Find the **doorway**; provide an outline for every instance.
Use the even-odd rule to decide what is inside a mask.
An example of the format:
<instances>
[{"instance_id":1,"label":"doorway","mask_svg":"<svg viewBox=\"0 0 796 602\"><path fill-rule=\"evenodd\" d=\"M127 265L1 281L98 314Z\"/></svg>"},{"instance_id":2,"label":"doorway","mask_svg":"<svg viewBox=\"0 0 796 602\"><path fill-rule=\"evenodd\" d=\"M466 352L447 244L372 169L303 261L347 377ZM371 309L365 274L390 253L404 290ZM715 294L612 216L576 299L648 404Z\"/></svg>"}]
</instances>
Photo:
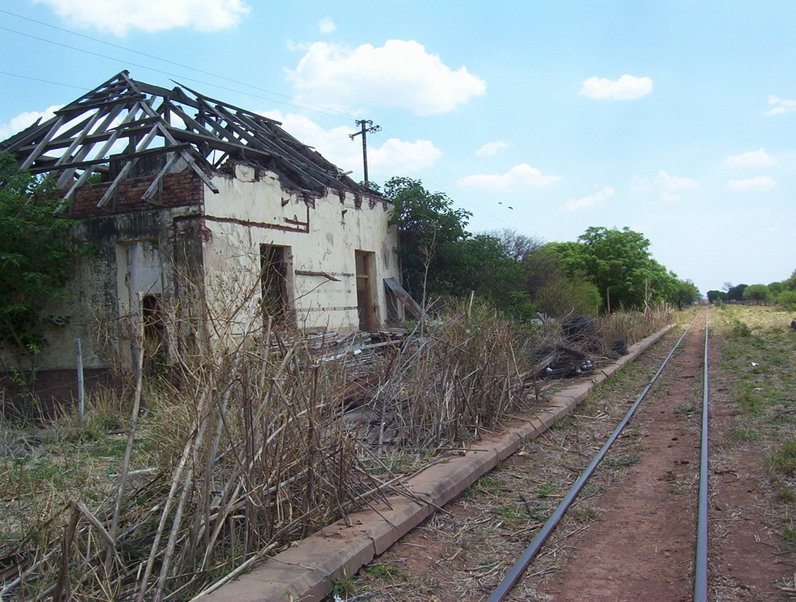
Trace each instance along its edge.
<instances>
[{"instance_id":1,"label":"doorway","mask_svg":"<svg viewBox=\"0 0 796 602\"><path fill-rule=\"evenodd\" d=\"M364 251L355 251L357 304L360 330L372 332L378 330L379 326L376 301L375 278L375 253Z\"/></svg>"}]
</instances>

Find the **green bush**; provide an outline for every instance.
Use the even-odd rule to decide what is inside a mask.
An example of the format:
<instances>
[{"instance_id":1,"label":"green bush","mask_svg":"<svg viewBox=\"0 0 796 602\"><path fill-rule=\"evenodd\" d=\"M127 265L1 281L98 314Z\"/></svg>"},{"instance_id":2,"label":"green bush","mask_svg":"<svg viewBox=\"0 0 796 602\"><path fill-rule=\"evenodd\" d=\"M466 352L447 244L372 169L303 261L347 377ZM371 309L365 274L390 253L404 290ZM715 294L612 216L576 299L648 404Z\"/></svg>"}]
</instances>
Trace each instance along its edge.
<instances>
[{"instance_id":1,"label":"green bush","mask_svg":"<svg viewBox=\"0 0 796 602\"><path fill-rule=\"evenodd\" d=\"M47 343L44 333L49 325L59 325L69 320L66 316L46 316L45 308L53 298L62 297L66 294L66 287L79 254L86 252L72 237L72 221L61 216L60 209L62 202L52 180L18 170L16 159L8 153L0 153L0 345L17 351L26 350L34 355Z\"/></svg>"},{"instance_id":2,"label":"green bush","mask_svg":"<svg viewBox=\"0 0 796 602\"><path fill-rule=\"evenodd\" d=\"M535 297L536 307L540 312L556 317L561 317L572 314L596 316L600 310L601 298L597 287L589 282L575 278L558 280L538 290Z\"/></svg>"},{"instance_id":3,"label":"green bush","mask_svg":"<svg viewBox=\"0 0 796 602\"><path fill-rule=\"evenodd\" d=\"M777 302L784 307L789 310L796 310L796 291L791 290L787 290L782 292L778 295Z\"/></svg>"},{"instance_id":4,"label":"green bush","mask_svg":"<svg viewBox=\"0 0 796 602\"><path fill-rule=\"evenodd\" d=\"M743 292L742 295L743 300L766 301L771 298L771 294L767 285L761 284L755 284L746 287Z\"/></svg>"},{"instance_id":5,"label":"green bush","mask_svg":"<svg viewBox=\"0 0 796 602\"><path fill-rule=\"evenodd\" d=\"M752 335L752 331L747 324L737 319L732 319L732 335L736 338L741 338L748 337Z\"/></svg>"}]
</instances>

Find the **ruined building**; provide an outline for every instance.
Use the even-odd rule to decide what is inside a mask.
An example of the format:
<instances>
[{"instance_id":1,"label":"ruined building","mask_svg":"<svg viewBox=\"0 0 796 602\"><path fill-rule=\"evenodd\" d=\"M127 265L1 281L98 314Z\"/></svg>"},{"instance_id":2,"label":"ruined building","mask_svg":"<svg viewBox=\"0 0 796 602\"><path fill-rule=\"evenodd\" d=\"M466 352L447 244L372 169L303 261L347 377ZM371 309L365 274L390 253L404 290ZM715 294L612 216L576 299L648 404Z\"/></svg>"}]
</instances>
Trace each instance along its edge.
<instances>
[{"instance_id":1,"label":"ruined building","mask_svg":"<svg viewBox=\"0 0 796 602\"><path fill-rule=\"evenodd\" d=\"M207 335L205 309L218 315L238 303L247 305L227 334L244 331L265 317L301 331L361 329L373 331L403 320L403 307L391 294L400 279L396 228L389 223L391 204L284 131L277 122L250 111L210 98L181 85L169 89L140 82L123 72L56 112L52 119L34 125L1 143L0 149L15 154L24 170L52 175L63 195L66 215L78 220L78 234L93 245L94 253L80 264L67 301L52 312L70 317L68 325L48 333L49 344L40 358L39 388L54 390L59 382L74 382L75 339L80 337L89 378L107 369L107 359L93 344L95 324L127 316L143 322L148 339L155 339L165 357L179 352L182 339ZM130 342L123 333L115 335L118 357L130 359ZM164 314L167 308L189 319L183 333Z\"/></svg>"}]
</instances>

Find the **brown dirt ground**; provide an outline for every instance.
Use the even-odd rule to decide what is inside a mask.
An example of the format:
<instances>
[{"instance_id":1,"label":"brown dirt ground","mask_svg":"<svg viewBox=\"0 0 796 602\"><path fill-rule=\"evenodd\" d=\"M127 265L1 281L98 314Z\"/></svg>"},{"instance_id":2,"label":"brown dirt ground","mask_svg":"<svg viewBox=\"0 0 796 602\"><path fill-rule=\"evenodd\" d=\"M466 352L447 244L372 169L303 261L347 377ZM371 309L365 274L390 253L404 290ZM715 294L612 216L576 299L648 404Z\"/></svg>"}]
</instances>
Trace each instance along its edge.
<instances>
[{"instance_id":1,"label":"brown dirt ground","mask_svg":"<svg viewBox=\"0 0 796 602\"><path fill-rule=\"evenodd\" d=\"M647 398L635 418L637 425L645 431L644 449L639 460L625 473L625 477L601 498L600 505L607 509L599 521L587 530L575 544L574 557L547 585L545 592L557 600L688 600L691 596L695 539L695 494L698 481L699 449L699 420L682 418L690 415L696 419L699 414L696 391L701 387L703 330L693 327L687 336L684 349L673 358L664 378Z\"/></svg>"},{"instance_id":2,"label":"brown dirt ground","mask_svg":"<svg viewBox=\"0 0 796 602\"><path fill-rule=\"evenodd\" d=\"M702 371L703 329L696 325L660 380L511 595L511 600L690 600L692 589ZM451 504L401 540L341 590L340 599L388 601L479 601L487 598L615 426L680 334L672 333L639 360L602 385L572 415L543 437L531 442ZM796 570L794 559L780 550L764 498L769 492L759 469L766 450L752 443L719 450L711 455L711 600L785 600L788 594L783 588ZM731 375L712 376L712 441L719 441L737 413L724 393L733 385Z\"/></svg>"}]
</instances>

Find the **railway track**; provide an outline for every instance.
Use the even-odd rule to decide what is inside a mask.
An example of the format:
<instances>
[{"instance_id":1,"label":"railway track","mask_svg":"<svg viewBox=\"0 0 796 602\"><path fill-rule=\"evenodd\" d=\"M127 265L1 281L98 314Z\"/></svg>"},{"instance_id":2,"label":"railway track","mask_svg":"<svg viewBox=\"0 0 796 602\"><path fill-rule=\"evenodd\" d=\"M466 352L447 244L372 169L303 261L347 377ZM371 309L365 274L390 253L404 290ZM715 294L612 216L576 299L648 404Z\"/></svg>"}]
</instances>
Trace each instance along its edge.
<instances>
[{"instance_id":1,"label":"railway track","mask_svg":"<svg viewBox=\"0 0 796 602\"><path fill-rule=\"evenodd\" d=\"M709 440L709 338L708 311L691 322L663 360L654 375L639 394L627 412L601 448L575 482L527 547L488 598L489 602L499 602L508 598L512 590L544 547L547 541L571 506L575 503L587 483L638 410L647 396L670 365L673 357L682 347L687 336L694 329L704 328L702 359L702 386L699 440L699 484L696 505L697 509L693 552L692 599L698 602L708 600L708 476ZM599 563L601 559L595 558L592 562Z\"/></svg>"},{"instance_id":2,"label":"railway track","mask_svg":"<svg viewBox=\"0 0 796 602\"><path fill-rule=\"evenodd\" d=\"M700 313L657 381L599 466L506 598L513 601L652 600L792 600L796 594L796 561L793 554L793 441L796 340L789 326L791 318L786 312L712 309L709 318ZM351 580L351 590L339 599L375 602L485 602L496 590L619 423L683 331L673 331L624 370L595 388L578 407L549 430L522 443L521 448L452 502L408 534ZM710 413L710 450L700 444L709 430L701 415ZM528 406L528 413L547 411L544 398ZM707 462L709 457L710 500L707 504Z\"/></svg>"}]
</instances>

